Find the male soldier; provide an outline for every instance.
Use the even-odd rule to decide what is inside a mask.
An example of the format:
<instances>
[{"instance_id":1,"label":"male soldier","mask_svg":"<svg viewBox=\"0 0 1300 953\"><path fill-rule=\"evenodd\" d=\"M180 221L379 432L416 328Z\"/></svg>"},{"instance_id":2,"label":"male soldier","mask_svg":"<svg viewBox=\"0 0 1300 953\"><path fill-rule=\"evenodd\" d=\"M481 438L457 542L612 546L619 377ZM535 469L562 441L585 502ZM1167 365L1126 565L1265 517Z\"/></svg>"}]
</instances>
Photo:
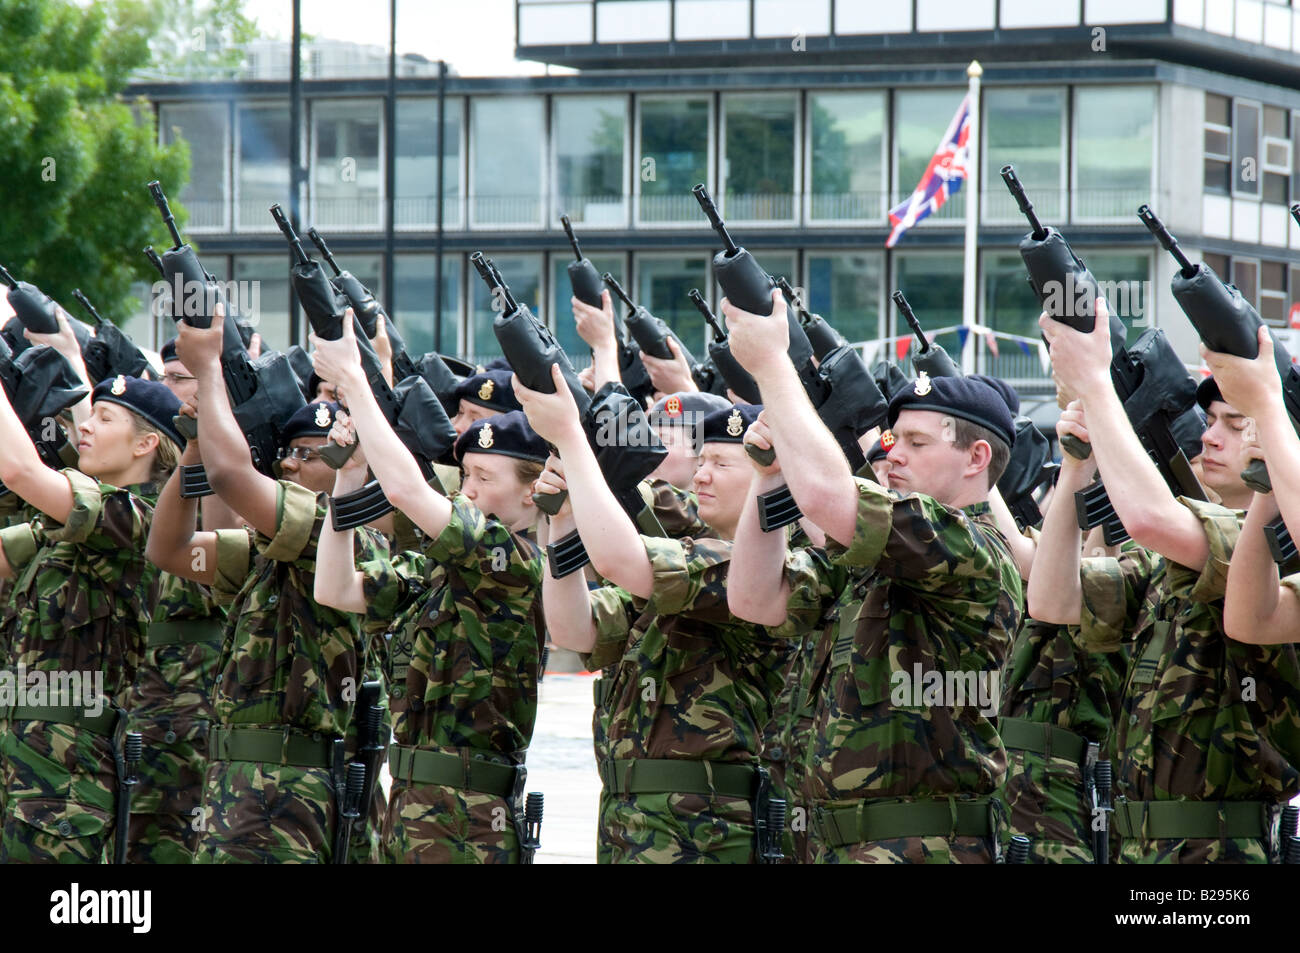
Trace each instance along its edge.
<instances>
[{"instance_id":1,"label":"male soldier","mask_svg":"<svg viewBox=\"0 0 1300 953\"><path fill-rule=\"evenodd\" d=\"M459 402L459 411L452 419L452 424L458 435L463 434L474 421L500 414L521 410L510 386L512 374L508 369L488 369L466 378L457 385L453 395Z\"/></svg>"},{"instance_id":2,"label":"male soldier","mask_svg":"<svg viewBox=\"0 0 1300 953\"><path fill-rule=\"evenodd\" d=\"M757 473L738 529L728 596L736 616L773 626L787 622L790 603L838 597L815 678L816 724L806 766L818 862L992 862L996 855L998 804L992 797L1004 777L1006 757L990 718L996 712L997 684L1020 615L1021 587L1013 559L988 510L988 493L1005 465L1014 433L1007 405L987 383L963 378L921 378L890 401L888 421L896 442L889 455L893 493L852 475L842 452L813 409L788 358L785 303L775 290L771 316L749 314L724 301L732 352L755 378L767 399L764 421L749 439L800 461L797 468ZM805 517L826 533L826 553L840 573L826 570L807 549L788 554L783 534L760 532L755 495L777 489L784 480Z\"/></svg>"},{"instance_id":3,"label":"male soldier","mask_svg":"<svg viewBox=\"0 0 1300 953\"><path fill-rule=\"evenodd\" d=\"M194 502L180 499L177 479L170 480L160 499L160 516L149 542L149 558L164 570L236 594L229 608L214 708L217 722L210 734L198 862L312 862L332 859L337 810L349 748L357 689L370 672L356 617L319 606L312 597L317 540L327 513L323 495L333 483L333 473L319 455L338 405L310 403L286 423L279 482L253 469L246 442L231 411L221 372L221 318L216 314L208 330L179 325L177 353L198 378L199 432L206 472L214 491L238 507L251 526L246 530L196 531ZM382 538L366 528L354 533L359 558L373 558L387 547ZM364 844L353 855L369 855Z\"/></svg>"},{"instance_id":4,"label":"male soldier","mask_svg":"<svg viewBox=\"0 0 1300 953\"><path fill-rule=\"evenodd\" d=\"M562 579L543 574L543 604L548 628L555 642L589 654L592 668L617 664L610 691L608 758L602 765L601 837L608 839L610 862L753 862L768 846L756 844L755 817L765 814L770 784L759 762L762 731L771 718L771 703L780 686L772 684L791 651L787 632L776 633L732 619L725 603L726 572L748 470L740 440L759 408L741 404L705 418L701 464L695 476L701 515L720 537L716 540L676 540L639 536L603 480L567 388L548 396L515 385L533 427L560 451L538 484L568 491L572 517L563 508L548 527L551 541L578 530L597 571L614 584L591 592L576 572ZM808 621L807 611L794 613L799 621Z\"/></svg>"},{"instance_id":5,"label":"male soldier","mask_svg":"<svg viewBox=\"0 0 1300 953\"><path fill-rule=\"evenodd\" d=\"M1095 329L1085 334L1042 316L1039 323L1050 343L1054 372L1080 402L1064 411L1059 429L1091 442L1098 470L1119 516L1137 546L1117 558L1079 560L1079 535L1071 497L1089 480L1089 467L1067 457L1034 561L1029 588L1029 612L1042 621L1079 625L1078 638L1088 651L1106 651L1131 643L1132 657L1115 734L1117 800L1114 818L1121 863L1266 862L1275 845L1279 809L1300 787L1293 757L1269 733L1278 720L1275 705L1294 705L1297 677L1294 654L1244 645L1225 638L1222 619L1227 567L1239 535L1241 513L1252 497L1239 475L1248 460L1245 416L1222 399L1212 378L1201 385L1197 396L1208 415L1202 458L1206 483L1220 495L1224 506L1173 496L1133 432L1111 382L1108 314L1099 298Z\"/></svg>"}]
</instances>

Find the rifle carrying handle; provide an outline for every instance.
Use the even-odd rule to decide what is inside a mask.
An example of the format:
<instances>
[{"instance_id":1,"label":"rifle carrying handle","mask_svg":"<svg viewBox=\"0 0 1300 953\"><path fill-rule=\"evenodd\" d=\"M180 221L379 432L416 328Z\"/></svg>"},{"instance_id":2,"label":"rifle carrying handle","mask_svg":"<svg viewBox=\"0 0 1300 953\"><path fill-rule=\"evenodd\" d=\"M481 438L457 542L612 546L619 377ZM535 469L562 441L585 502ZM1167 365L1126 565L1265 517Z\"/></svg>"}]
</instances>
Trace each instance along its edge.
<instances>
[{"instance_id":1,"label":"rifle carrying handle","mask_svg":"<svg viewBox=\"0 0 1300 953\"><path fill-rule=\"evenodd\" d=\"M196 419L187 415L177 415L173 417L173 423L177 431L185 438L187 442L195 440L198 436Z\"/></svg>"},{"instance_id":2,"label":"rifle carrying handle","mask_svg":"<svg viewBox=\"0 0 1300 953\"><path fill-rule=\"evenodd\" d=\"M1253 459L1240 474L1242 480L1253 491L1261 493L1271 493L1273 489L1264 459Z\"/></svg>"},{"instance_id":3,"label":"rifle carrying handle","mask_svg":"<svg viewBox=\"0 0 1300 953\"><path fill-rule=\"evenodd\" d=\"M351 457L358 446L357 441L344 447L331 441L319 451L320 457L332 468L336 470L341 469Z\"/></svg>"},{"instance_id":4,"label":"rifle carrying handle","mask_svg":"<svg viewBox=\"0 0 1300 953\"><path fill-rule=\"evenodd\" d=\"M1060 438L1060 442L1062 449L1076 459L1081 460L1086 460L1091 455L1092 451L1090 444L1072 435L1067 434Z\"/></svg>"},{"instance_id":5,"label":"rifle carrying handle","mask_svg":"<svg viewBox=\"0 0 1300 953\"><path fill-rule=\"evenodd\" d=\"M568 492L566 490L551 494L535 494L531 497L538 509L550 516L556 515L567 500Z\"/></svg>"},{"instance_id":6,"label":"rifle carrying handle","mask_svg":"<svg viewBox=\"0 0 1300 953\"><path fill-rule=\"evenodd\" d=\"M745 443L745 449L748 455L761 466L766 467L772 465L776 458L775 449L771 447L763 449L751 443Z\"/></svg>"}]
</instances>

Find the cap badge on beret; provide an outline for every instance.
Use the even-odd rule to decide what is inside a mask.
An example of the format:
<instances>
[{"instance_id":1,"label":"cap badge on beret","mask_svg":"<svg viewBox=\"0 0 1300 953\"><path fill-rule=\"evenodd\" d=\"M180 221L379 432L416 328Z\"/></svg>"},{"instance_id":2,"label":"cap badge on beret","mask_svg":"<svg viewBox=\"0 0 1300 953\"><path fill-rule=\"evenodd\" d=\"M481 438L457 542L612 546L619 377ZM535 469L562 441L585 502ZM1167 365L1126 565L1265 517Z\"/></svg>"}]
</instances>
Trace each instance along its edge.
<instances>
[{"instance_id":1,"label":"cap badge on beret","mask_svg":"<svg viewBox=\"0 0 1300 953\"><path fill-rule=\"evenodd\" d=\"M666 402L665 407L666 415L674 417L679 416L682 412L682 407L680 398L673 394Z\"/></svg>"},{"instance_id":2,"label":"cap badge on beret","mask_svg":"<svg viewBox=\"0 0 1300 953\"><path fill-rule=\"evenodd\" d=\"M726 427L726 431L728 435L734 437L739 436L743 433L744 427L744 421L739 409L733 409L727 420Z\"/></svg>"},{"instance_id":3,"label":"cap badge on beret","mask_svg":"<svg viewBox=\"0 0 1300 953\"><path fill-rule=\"evenodd\" d=\"M886 450L891 450L895 444L895 438L891 429L885 429L881 434L880 440L882 448Z\"/></svg>"},{"instance_id":4,"label":"cap badge on beret","mask_svg":"<svg viewBox=\"0 0 1300 953\"><path fill-rule=\"evenodd\" d=\"M320 404L316 409L314 421L316 426L320 428L325 428L331 426L331 417L329 408L324 404Z\"/></svg>"},{"instance_id":5,"label":"cap badge on beret","mask_svg":"<svg viewBox=\"0 0 1300 953\"><path fill-rule=\"evenodd\" d=\"M494 437L492 427L490 423L485 423L481 429L477 441L480 448L487 449L491 448L494 444ZM492 384L489 380L488 385Z\"/></svg>"},{"instance_id":6,"label":"cap badge on beret","mask_svg":"<svg viewBox=\"0 0 1300 953\"><path fill-rule=\"evenodd\" d=\"M914 390L915 396L926 396L931 392L932 386L929 375L925 371L921 371L915 384Z\"/></svg>"},{"instance_id":7,"label":"cap badge on beret","mask_svg":"<svg viewBox=\"0 0 1300 953\"><path fill-rule=\"evenodd\" d=\"M495 387L495 382L489 378L483 382L478 391L478 397L483 400L490 400L493 395Z\"/></svg>"},{"instance_id":8,"label":"cap badge on beret","mask_svg":"<svg viewBox=\"0 0 1300 953\"><path fill-rule=\"evenodd\" d=\"M475 365L475 375L485 373L486 369L482 363Z\"/></svg>"},{"instance_id":9,"label":"cap badge on beret","mask_svg":"<svg viewBox=\"0 0 1300 953\"><path fill-rule=\"evenodd\" d=\"M122 396L126 391L127 387L126 380L124 375L117 375L109 391L115 396Z\"/></svg>"}]
</instances>

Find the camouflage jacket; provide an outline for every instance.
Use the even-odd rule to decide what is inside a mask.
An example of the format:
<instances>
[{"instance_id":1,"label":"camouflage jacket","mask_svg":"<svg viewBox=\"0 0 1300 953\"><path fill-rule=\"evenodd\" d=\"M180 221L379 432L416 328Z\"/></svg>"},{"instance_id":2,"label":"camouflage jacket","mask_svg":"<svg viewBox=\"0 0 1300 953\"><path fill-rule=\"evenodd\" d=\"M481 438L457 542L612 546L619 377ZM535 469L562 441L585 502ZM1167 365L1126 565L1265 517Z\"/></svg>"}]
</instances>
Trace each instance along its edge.
<instances>
[{"instance_id":1,"label":"camouflage jacket","mask_svg":"<svg viewBox=\"0 0 1300 953\"><path fill-rule=\"evenodd\" d=\"M357 615L320 606L313 598L316 551L323 520L328 518L325 494L318 498L302 486L281 480L278 486L276 535L269 538L250 529L217 531L217 575L213 592L233 593L224 633L214 709L218 724L252 726L293 726L303 730L340 736L346 734L357 689L366 676L365 648ZM354 530L354 547L359 559L370 559L387 547L383 537L366 528Z\"/></svg>"},{"instance_id":2,"label":"camouflage jacket","mask_svg":"<svg viewBox=\"0 0 1300 953\"><path fill-rule=\"evenodd\" d=\"M954 510L923 494L896 495L867 480L856 479L859 499L855 536L848 547L828 539L826 551L833 564L851 571L823 637L833 640L810 690L817 696L815 723L806 766L808 790L816 800L992 794L1002 782L1007 758L993 723L1000 697L999 677L1020 619L1023 597L1019 572L985 502ZM793 597L811 601L839 584L803 550L792 552L786 567Z\"/></svg>"},{"instance_id":3,"label":"camouflage jacket","mask_svg":"<svg viewBox=\"0 0 1300 953\"><path fill-rule=\"evenodd\" d=\"M650 507L669 537L676 539L688 537L696 539L716 536L701 518L698 512L698 500L693 492L681 489L660 478L649 482Z\"/></svg>"},{"instance_id":4,"label":"camouflage jacket","mask_svg":"<svg viewBox=\"0 0 1300 953\"><path fill-rule=\"evenodd\" d=\"M725 584L732 543L719 540L678 540L642 537L654 571L654 589L648 602L610 584L590 593L597 643L590 657L590 668L617 664L609 697L608 753L613 759L662 758L754 762L761 750L763 732L770 722L781 678L797 645L793 639L816 618L816 609L793 607L789 622L773 631L735 619L728 611Z\"/></svg>"},{"instance_id":5,"label":"camouflage jacket","mask_svg":"<svg viewBox=\"0 0 1300 953\"><path fill-rule=\"evenodd\" d=\"M471 748L496 752L520 762L531 738L536 716L540 641L532 610L540 592L543 562L536 544L479 511L465 496L453 498L451 520L440 536L427 545L426 551L357 561L364 578L368 625L372 630L388 621L386 662L393 705L395 742L429 748Z\"/></svg>"},{"instance_id":6,"label":"camouflage jacket","mask_svg":"<svg viewBox=\"0 0 1300 953\"><path fill-rule=\"evenodd\" d=\"M119 489L72 469L64 469L73 493L73 507L64 525L43 514L0 530L0 543L15 573L10 600L3 610L0 641L9 646L9 665L24 665L28 671L103 672L105 696L123 706L144 657L147 625L158 593L159 571L143 557L158 490L152 482Z\"/></svg>"},{"instance_id":7,"label":"camouflage jacket","mask_svg":"<svg viewBox=\"0 0 1300 953\"><path fill-rule=\"evenodd\" d=\"M1300 672L1295 645L1250 645L1226 638L1221 624L1228 566L1240 531L1241 514L1213 504L1179 498L1203 522L1210 554L1200 573L1139 548L1115 558L1085 559L1081 568L1083 603L1077 638L1085 651L1116 651L1129 645L1132 654L1115 729L1115 791L1133 800L1200 799L1285 801L1300 791Z\"/></svg>"},{"instance_id":8,"label":"camouflage jacket","mask_svg":"<svg viewBox=\"0 0 1300 953\"><path fill-rule=\"evenodd\" d=\"M153 714L180 713L207 720L213 717L212 705L219 652L212 642L178 642L169 644L147 646L144 661L137 674L128 708L134 712ZM159 592L152 618L153 622L210 620L224 624L226 611L217 604L208 588L198 583L165 572L160 574Z\"/></svg>"}]
</instances>

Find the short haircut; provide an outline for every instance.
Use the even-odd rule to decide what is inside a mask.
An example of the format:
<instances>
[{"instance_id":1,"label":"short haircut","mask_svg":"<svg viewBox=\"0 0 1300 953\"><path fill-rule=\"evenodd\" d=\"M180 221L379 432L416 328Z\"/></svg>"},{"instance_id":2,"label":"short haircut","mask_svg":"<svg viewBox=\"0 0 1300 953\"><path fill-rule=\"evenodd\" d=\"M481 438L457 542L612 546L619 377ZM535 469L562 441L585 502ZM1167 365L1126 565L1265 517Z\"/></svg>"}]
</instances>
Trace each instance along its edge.
<instances>
[{"instance_id":1,"label":"short haircut","mask_svg":"<svg viewBox=\"0 0 1300 953\"><path fill-rule=\"evenodd\" d=\"M951 417L955 424L953 438L954 446L960 450L968 450L976 441L985 440L991 448L991 456L987 469L989 489L994 486L1005 470L1010 458L1010 448L1004 440L989 429L962 418Z\"/></svg>"}]
</instances>

